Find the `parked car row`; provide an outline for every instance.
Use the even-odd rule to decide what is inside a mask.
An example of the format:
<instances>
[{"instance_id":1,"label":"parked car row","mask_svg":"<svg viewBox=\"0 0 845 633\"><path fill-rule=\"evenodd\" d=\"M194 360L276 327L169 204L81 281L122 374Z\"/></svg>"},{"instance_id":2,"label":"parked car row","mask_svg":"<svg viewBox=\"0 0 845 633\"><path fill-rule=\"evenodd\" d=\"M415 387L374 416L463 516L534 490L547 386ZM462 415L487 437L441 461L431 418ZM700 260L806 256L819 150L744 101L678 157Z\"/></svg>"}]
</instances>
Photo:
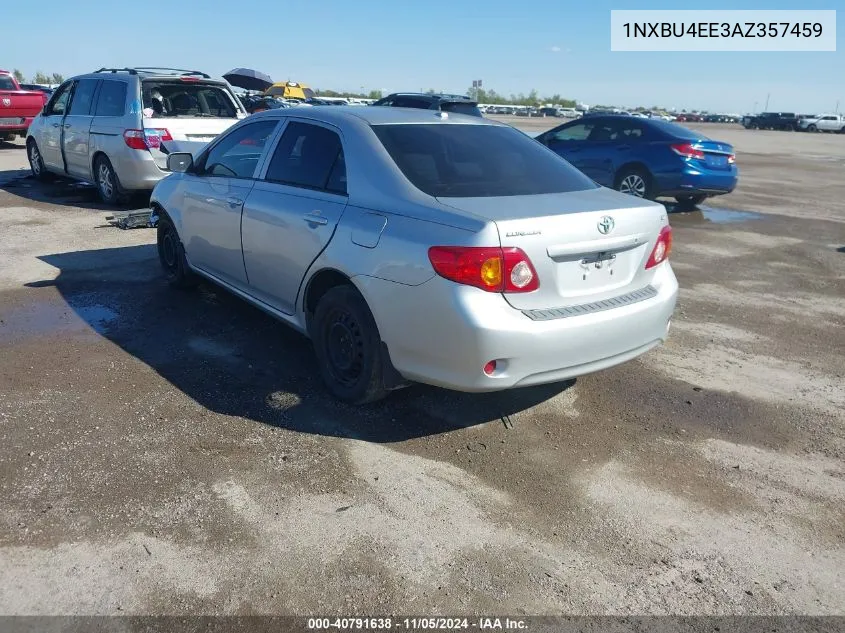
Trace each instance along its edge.
<instances>
[{"instance_id":1,"label":"parked car row","mask_svg":"<svg viewBox=\"0 0 845 633\"><path fill-rule=\"evenodd\" d=\"M798 114L791 112L765 112L754 115L748 115L742 118L741 124L747 129L819 132L845 133L845 115L836 113L816 114Z\"/></svg>"}]
</instances>

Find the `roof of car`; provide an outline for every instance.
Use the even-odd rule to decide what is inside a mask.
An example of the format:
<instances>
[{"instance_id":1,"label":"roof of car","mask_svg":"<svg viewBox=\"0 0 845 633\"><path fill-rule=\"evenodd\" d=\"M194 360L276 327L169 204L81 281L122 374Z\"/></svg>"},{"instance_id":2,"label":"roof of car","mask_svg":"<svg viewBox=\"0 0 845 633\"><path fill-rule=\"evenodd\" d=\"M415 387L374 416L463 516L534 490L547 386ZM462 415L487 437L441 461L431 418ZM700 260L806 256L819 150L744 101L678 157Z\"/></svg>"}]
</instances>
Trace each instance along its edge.
<instances>
[{"instance_id":1,"label":"roof of car","mask_svg":"<svg viewBox=\"0 0 845 633\"><path fill-rule=\"evenodd\" d=\"M291 108L258 113L252 116L259 117L273 116L277 117L288 116L311 118L329 123L338 123L355 119L362 120L370 125L391 124L450 123L499 126L506 125L498 122L480 117L449 112L443 113L433 110L415 108L383 107L371 106L367 107L353 106L314 106L306 108Z\"/></svg>"}]
</instances>

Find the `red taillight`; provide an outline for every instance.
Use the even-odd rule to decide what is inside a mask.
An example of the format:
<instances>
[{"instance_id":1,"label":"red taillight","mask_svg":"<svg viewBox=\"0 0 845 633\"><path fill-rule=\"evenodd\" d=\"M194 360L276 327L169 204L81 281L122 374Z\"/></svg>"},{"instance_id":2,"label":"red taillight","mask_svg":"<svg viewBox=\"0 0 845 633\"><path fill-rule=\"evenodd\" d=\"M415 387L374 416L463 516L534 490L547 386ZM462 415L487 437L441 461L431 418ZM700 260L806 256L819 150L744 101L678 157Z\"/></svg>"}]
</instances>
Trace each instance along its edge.
<instances>
[{"instance_id":1,"label":"red taillight","mask_svg":"<svg viewBox=\"0 0 845 633\"><path fill-rule=\"evenodd\" d=\"M539 288L539 280L533 265L528 257L521 249L513 247L474 247L436 246L430 248L428 252L429 259L436 273L440 276L455 282L476 287L489 292L506 292L511 293L530 292Z\"/></svg>"},{"instance_id":2,"label":"red taillight","mask_svg":"<svg viewBox=\"0 0 845 633\"><path fill-rule=\"evenodd\" d=\"M650 269L667 260L671 252L672 246L672 230L670 226L666 225L661 229L654 247L645 266L645 269Z\"/></svg>"},{"instance_id":3,"label":"red taillight","mask_svg":"<svg viewBox=\"0 0 845 633\"><path fill-rule=\"evenodd\" d=\"M729 155L727 160L728 164L735 164L735 162L736 158L734 154L730 154L732 155Z\"/></svg>"},{"instance_id":4,"label":"red taillight","mask_svg":"<svg viewBox=\"0 0 845 633\"><path fill-rule=\"evenodd\" d=\"M162 141L173 141L172 137L168 130L163 128L148 128L143 130L133 129L124 130L124 139L127 146L133 149L144 150L160 147Z\"/></svg>"},{"instance_id":5,"label":"red taillight","mask_svg":"<svg viewBox=\"0 0 845 633\"><path fill-rule=\"evenodd\" d=\"M685 158L704 159L705 157L704 152L696 148L690 143L686 143L682 144L675 144L670 146L675 153Z\"/></svg>"},{"instance_id":6,"label":"red taillight","mask_svg":"<svg viewBox=\"0 0 845 633\"><path fill-rule=\"evenodd\" d=\"M201 80L197 77L191 76L181 76L180 79L184 82L197 82Z\"/></svg>"}]
</instances>

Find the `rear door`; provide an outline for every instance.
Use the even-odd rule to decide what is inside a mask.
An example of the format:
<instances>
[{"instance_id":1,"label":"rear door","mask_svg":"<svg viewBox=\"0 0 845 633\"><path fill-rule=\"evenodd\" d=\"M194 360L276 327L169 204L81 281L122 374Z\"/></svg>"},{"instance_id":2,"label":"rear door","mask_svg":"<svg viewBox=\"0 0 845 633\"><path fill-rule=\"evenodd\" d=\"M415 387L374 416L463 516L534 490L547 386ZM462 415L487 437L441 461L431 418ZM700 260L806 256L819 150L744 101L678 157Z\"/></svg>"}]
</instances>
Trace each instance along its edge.
<instances>
[{"instance_id":1,"label":"rear door","mask_svg":"<svg viewBox=\"0 0 845 633\"><path fill-rule=\"evenodd\" d=\"M246 116L243 107L225 84L209 80L197 79L194 75L170 79L144 79L141 85L143 112L143 127L152 156L159 167L166 170L167 155L160 150L160 140L211 142L220 134Z\"/></svg>"},{"instance_id":2,"label":"rear door","mask_svg":"<svg viewBox=\"0 0 845 633\"><path fill-rule=\"evenodd\" d=\"M328 244L347 205L346 167L341 136L337 128L313 122L291 120L285 128L263 175L251 191L244 206L242 229L243 256L251 293L264 302L288 314L293 314L300 286L308 268Z\"/></svg>"},{"instance_id":3,"label":"rear door","mask_svg":"<svg viewBox=\"0 0 845 633\"><path fill-rule=\"evenodd\" d=\"M92 124L94 100L100 81L96 79L80 79L75 86L68 112L62 126L62 144L67 172L72 175L82 179L89 179L91 175L91 167L89 158L90 130Z\"/></svg>"}]
</instances>

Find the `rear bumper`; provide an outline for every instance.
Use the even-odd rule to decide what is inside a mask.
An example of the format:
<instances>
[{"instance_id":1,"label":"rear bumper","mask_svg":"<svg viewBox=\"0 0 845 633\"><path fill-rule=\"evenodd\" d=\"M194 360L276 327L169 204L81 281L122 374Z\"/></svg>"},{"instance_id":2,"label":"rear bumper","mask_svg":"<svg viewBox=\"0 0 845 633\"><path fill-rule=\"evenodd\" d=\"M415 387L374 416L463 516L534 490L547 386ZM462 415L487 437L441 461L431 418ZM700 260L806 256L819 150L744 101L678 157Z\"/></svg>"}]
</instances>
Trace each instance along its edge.
<instances>
[{"instance_id":1,"label":"rear bumper","mask_svg":"<svg viewBox=\"0 0 845 633\"><path fill-rule=\"evenodd\" d=\"M35 117L11 117L14 118L20 118L20 122L13 125L4 125L0 124L0 135L10 134L25 135L34 118Z\"/></svg>"},{"instance_id":2,"label":"rear bumper","mask_svg":"<svg viewBox=\"0 0 845 633\"><path fill-rule=\"evenodd\" d=\"M171 173L158 167L149 151L135 150L126 147L125 151L121 150L120 155L114 158L109 157L124 189L136 191L151 191L159 181Z\"/></svg>"},{"instance_id":3,"label":"rear bumper","mask_svg":"<svg viewBox=\"0 0 845 633\"><path fill-rule=\"evenodd\" d=\"M635 358L665 340L677 299L678 285L669 263L660 266L651 284L657 291L656 296L638 303L581 316L535 321L510 306L502 296L455 284L438 276L419 286L409 286L367 277L354 278L374 313L382 339L389 349L393 365L407 379L465 392L482 392L555 382L602 370ZM491 377L483 372L484 364L497 360L497 369Z\"/></svg>"},{"instance_id":4,"label":"rear bumper","mask_svg":"<svg viewBox=\"0 0 845 633\"><path fill-rule=\"evenodd\" d=\"M736 169L722 171L697 169L691 167L687 167L676 173L664 175L657 177L657 195L664 196L693 195L721 195L731 193L736 187L738 180L738 173Z\"/></svg>"}]
</instances>

